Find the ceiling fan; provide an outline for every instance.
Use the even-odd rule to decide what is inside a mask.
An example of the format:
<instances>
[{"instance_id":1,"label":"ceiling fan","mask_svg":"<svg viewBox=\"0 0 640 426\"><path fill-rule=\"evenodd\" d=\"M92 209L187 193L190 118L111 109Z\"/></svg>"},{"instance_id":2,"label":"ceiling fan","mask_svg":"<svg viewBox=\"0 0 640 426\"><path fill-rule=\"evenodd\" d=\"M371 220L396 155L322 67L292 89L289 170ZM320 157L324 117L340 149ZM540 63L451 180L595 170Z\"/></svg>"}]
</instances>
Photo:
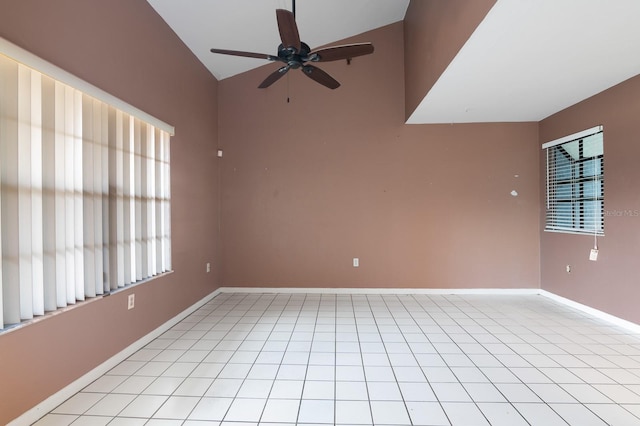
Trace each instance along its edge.
<instances>
[{"instance_id":1,"label":"ceiling fan","mask_svg":"<svg viewBox=\"0 0 640 426\"><path fill-rule=\"evenodd\" d=\"M349 61L352 58L373 53L375 47L370 43L359 43L344 45L332 46L312 51L307 44L301 41L295 19L295 0L293 0L293 12L285 9L276 9L277 22L280 36L282 42L278 47L277 56L267 54L211 48L211 52L221 54L278 61L285 64L267 77L258 87L266 89L282 77L291 69L301 69L306 76L330 89L337 89L341 84L323 70L311 64L317 62L327 62L345 59Z\"/></svg>"}]
</instances>

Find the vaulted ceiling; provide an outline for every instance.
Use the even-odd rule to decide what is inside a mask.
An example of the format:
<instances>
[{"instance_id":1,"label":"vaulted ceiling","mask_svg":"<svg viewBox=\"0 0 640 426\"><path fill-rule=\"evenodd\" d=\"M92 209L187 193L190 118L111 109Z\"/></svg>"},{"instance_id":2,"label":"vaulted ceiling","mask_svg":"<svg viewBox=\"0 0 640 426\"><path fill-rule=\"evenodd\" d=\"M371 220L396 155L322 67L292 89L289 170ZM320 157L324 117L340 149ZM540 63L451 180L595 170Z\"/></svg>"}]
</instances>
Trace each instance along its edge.
<instances>
[{"instance_id":1,"label":"vaulted ceiling","mask_svg":"<svg viewBox=\"0 0 640 426\"><path fill-rule=\"evenodd\" d=\"M410 117L408 123L504 122L513 121L537 121L640 73L640 26L636 23L640 14L640 1L634 0L498 0ZM147 0L217 79L221 80L265 64L264 60L211 54L209 48L216 48L275 54L279 39L275 14L275 8L291 9L291 0ZM313 48L331 43L404 19L410 0L298 0L296 6L296 19L302 40ZM416 1L447 1L443 0L411 0Z\"/></svg>"}]
</instances>

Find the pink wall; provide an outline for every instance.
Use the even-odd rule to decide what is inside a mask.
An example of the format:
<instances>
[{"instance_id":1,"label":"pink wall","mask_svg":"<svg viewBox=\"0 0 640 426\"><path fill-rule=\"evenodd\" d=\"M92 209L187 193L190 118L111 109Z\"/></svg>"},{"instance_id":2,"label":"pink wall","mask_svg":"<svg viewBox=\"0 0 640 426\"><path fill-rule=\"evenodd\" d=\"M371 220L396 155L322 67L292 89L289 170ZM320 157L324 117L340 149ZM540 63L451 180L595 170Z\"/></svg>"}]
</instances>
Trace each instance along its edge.
<instances>
[{"instance_id":1,"label":"pink wall","mask_svg":"<svg viewBox=\"0 0 640 426\"><path fill-rule=\"evenodd\" d=\"M343 84L335 91L327 90L295 70L267 90L255 89L262 79L277 66L272 64L220 82L220 146L225 149L222 164L222 286L489 288L539 288L538 123L405 126L402 54L403 24L397 23L346 41L373 41L376 50L373 55L354 59L350 66L345 61L320 65ZM352 268L353 257L360 258L360 268ZM516 198L510 195L512 189L520 193Z\"/></svg>"},{"instance_id":2,"label":"pink wall","mask_svg":"<svg viewBox=\"0 0 640 426\"><path fill-rule=\"evenodd\" d=\"M593 237L541 232L541 279L543 289L636 323L640 323L638 274L637 267L640 248L640 194L638 187L640 172L636 159L640 157L640 145L637 134L637 125L640 114L640 76L637 76L552 116L540 122L540 144L602 123L604 127L605 213L605 236L599 239L599 255L597 263L588 260L589 252L593 245ZM545 164L542 151L539 147L541 170L541 201L543 208ZM566 265L571 265L572 273L566 274Z\"/></svg>"},{"instance_id":3,"label":"pink wall","mask_svg":"<svg viewBox=\"0 0 640 426\"><path fill-rule=\"evenodd\" d=\"M175 126L176 133L171 142L172 182L172 241L174 273L0 336L0 424L5 424L92 369L216 289L218 249L217 220L217 82L181 42L145 0L19 0L0 0L0 36L9 40L139 108ZM127 312L126 297L135 291L136 308ZM214 264L214 274L205 274L205 264L208 260Z\"/></svg>"},{"instance_id":4,"label":"pink wall","mask_svg":"<svg viewBox=\"0 0 640 426\"><path fill-rule=\"evenodd\" d=\"M496 0L412 0L409 5L404 21L404 38L405 58L404 62L405 90L405 119L410 116L442 74L495 3Z\"/></svg>"}]
</instances>

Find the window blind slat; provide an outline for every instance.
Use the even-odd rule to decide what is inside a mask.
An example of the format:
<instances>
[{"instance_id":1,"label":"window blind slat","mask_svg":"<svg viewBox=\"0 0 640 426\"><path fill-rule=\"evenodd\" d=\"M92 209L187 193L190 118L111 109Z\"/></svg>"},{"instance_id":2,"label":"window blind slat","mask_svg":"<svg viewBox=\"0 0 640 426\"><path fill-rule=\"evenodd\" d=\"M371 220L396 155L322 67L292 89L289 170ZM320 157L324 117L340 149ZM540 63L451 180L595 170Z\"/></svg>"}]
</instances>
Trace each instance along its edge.
<instances>
[{"instance_id":1,"label":"window blind slat","mask_svg":"<svg viewBox=\"0 0 640 426\"><path fill-rule=\"evenodd\" d=\"M75 300L85 300L84 269L84 245L83 224L84 220L83 209L83 171L81 166L83 161L82 109L82 93L77 90L72 90L73 102L73 113L74 117L73 124L73 181L74 237L73 249L74 267Z\"/></svg>"},{"instance_id":2,"label":"window blind slat","mask_svg":"<svg viewBox=\"0 0 640 426\"><path fill-rule=\"evenodd\" d=\"M143 255L142 232L143 223L142 206L142 162L141 157L142 137L143 139L141 124L138 120L134 120L134 129L135 137L134 150L135 154L134 159L135 163L134 170L135 170L134 183L135 215L135 243L136 265L136 281L142 280L144 276L143 269Z\"/></svg>"},{"instance_id":3,"label":"window blind slat","mask_svg":"<svg viewBox=\"0 0 640 426\"><path fill-rule=\"evenodd\" d=\"M18 200L18 230L19 258L18 262L20 295L20 318L29 319L33 317L33 269L32 244L33 240L32 233L32 223L34 219L32 210L31 165L32 146L30 121L33 96L31 84L31 74L28 68L18 65L18 91L19 95L17 108L17 168L18 180L17 184Z\"/></svg>"},{"instance_id":4,"label":"window blind slat","mask_svg":"<svg viewBox=\"0 0 640 426\"><path fill-rule=\"evenodd\" d=\"M123 269L123 280L126 286L132 282L131 271L132 273L131 258L132 253L131 248L131 188L131 161L130 157L131 153L130 145L131 139L131 118L127 116L123 123L123 191L123 254L124 258Z\"/></svg>"},{"instance_id":5,"label":"window blind slat","mask_svg":"<svg viewBox=\"0 0 640 426\"><path fill-rule=\"evenodd\" d=\"M94 212L95 204L94 171L94 153L97 149L94 131L94 124L93 101L89 96L83 94L83 101L82 112L83 136L86 141L83 152L82 170L83 174L83 208L84 226L83 230L84 240L84 277L85 293L86 297L95 297L97 291L93 284L96 274L95 250L96 251Z\"/></svg>"},{"instance_id":6,"label":"window blind slat","mask_svg":"<svg viewBox=\"0 0 640 426\"><path fill-rule=\"evenodd\" d=\"M96 295L104 294L105 269L104 256L104 246L102 225L105 215L103 206L105 197L109 195L105 190L104 184L105 180L103 176L103 163L107 159L107 146L103 135L106 130L107 109L103 103L93 99L93 130L94 140L93 163L94 200L93 211L93 229L95 249L94 254L95 275L93 281Z\"/></svg>"}]
</instances>

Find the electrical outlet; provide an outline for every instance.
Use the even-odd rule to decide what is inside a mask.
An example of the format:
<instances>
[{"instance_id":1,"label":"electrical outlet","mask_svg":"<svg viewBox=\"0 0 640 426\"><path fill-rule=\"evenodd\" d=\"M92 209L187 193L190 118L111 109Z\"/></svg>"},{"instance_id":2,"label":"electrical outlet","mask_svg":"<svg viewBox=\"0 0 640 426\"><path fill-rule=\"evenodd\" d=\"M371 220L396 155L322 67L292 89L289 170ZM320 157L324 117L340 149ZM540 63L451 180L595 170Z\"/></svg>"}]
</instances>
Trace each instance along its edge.
<instances>
[{"instance_id":1,"label":"electrical outlet","mask_svg":"<svg viewBox=\"0 0 640 426\"><path fill-rule=\"evenodd\" d=\"M130 310L134 308L135 306L135 294L130 294L128 297L128 310Z\"/></svg>"},{"instance_id":2,"label":"electrical outlet","mask_svg":"<svg viewBox=\"0 0 640 426\"><path fill-rule=\"evenodd\" d=\"M209 273L211 272L211 264L212 263L208 262L206 264L206 272Z\"/></svg>"},{"instance_id":3,"label":"electrical outlet","mask_svg":"<svg viewBox=\"0 0 640 426\"><path fill-rule=\"evenodd\" d=\"M592 249L591 249L589 257L590 262L591 261L597 261L598 257L598 249L594 249L596 248Z\"/></svg>"},{"instance_id":4,"label":"electrical outlet","mask_svg":"<svg viewBox=\"0 0 640 426\"><path fill-rule=\"evenodd\" d=\"M359 258L353 258L353 267L359 267Z\"/></svg>"},{"instance_id":5,"label":"electrical outlet","mask_svg":"<svg viewBox=\"0 0 640 426\"><path fill-rule=\"evenodd\" d=\"M566 265L566 271L567 273L571 273L571 265Z\"/></svg>"}]
</instances>

